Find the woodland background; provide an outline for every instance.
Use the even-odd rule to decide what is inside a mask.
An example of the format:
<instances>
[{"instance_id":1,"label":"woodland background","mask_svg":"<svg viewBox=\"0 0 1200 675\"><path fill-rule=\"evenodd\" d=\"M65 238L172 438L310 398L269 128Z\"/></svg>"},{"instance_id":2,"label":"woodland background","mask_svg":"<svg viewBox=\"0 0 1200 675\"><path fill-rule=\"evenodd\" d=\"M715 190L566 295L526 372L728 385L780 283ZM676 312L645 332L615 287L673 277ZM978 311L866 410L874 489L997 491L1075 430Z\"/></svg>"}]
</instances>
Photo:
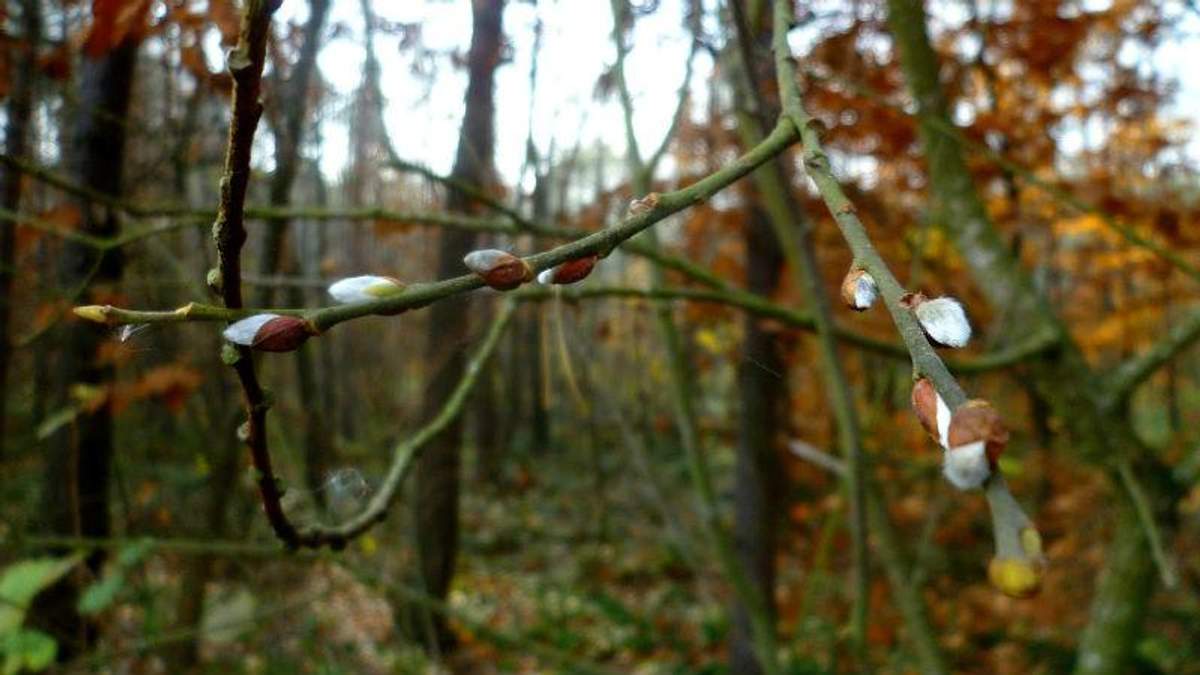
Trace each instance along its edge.
<instances>
[{"instance_id":1,"label":"woodland background","mask_svg":"<svg viewBox=\"0 0 1200 675\"><path fill-rule=\"evenodd\" d=\"M1188 0L856 0L851 2L492 0L377 3L361 0L168 0L11 0L0 5L0 85L6 134L0 182L0 661L5 671L104 672L1197 673L1200 656L1200 359L1198 160L1186 49L1198 41L1200 7ZM290 353L240 357L268 389L265 433L287 518L302 527L350 518L383 489L393 449L441 415L382 523L338 546L288 550L269 525L240 428L247 414L218 322L94 324L71 314L78 304L168 310L194 302L221 304L205 283L219 262L212 238L233 115L227 56L254 25L267 26L261 117L251 148L242 281L247 307L323 307L330 282L368 272L417 283L465 275L462 255L482 247L534 254L648 211L655 225L606 258L579 284L448 295L424 310L349 320ZM775 129L797 136L783 83L795 85L853 210L833 208L839 222L856 217L905 288L961 298L976 330L967 350L940 352L969 396L992 402L1012 432L999 468L1043 538L1040 593L1010 598L988 583L993 527L982 492L958 492L941 477L941 454L909 409L915 362L883 307L855 314L837 296L851 259L806 139L696 205L669 215L652 200L728 168ZM773 56L773 10L785 8L794 79ZM466 372L470 396L451 396Z\"/></svg>"}]
</instances>

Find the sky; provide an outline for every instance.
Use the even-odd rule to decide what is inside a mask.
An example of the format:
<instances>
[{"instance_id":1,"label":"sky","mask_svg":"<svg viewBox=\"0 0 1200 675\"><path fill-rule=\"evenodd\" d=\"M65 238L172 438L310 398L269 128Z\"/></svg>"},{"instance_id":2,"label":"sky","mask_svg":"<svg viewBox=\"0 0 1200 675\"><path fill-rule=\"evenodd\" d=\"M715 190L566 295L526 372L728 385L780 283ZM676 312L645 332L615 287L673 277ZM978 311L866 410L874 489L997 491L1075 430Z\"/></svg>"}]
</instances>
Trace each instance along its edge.
<instances>
[{"instance_id":1,"label":"sky","mask_svg":"<svg viewBox=\"0 0 1200 675\"><path fill-rule=\"evenodd\" d=\"M497 71L497 169L505 183L516 183L523 163L531 107L529 75L535 21L539 13L544 24L538 88L532 109L536 143L543 154L552 148L559 156L579 142L585 147L600 141L615 153L624 153L624 126L616 96L598 102L594 95L596 80L614 61L609 3L602 0L541 0L537 3L509 1L504 18L504 31L513 47L512 60ZM412 57L399 51L396 37L378 34L376 51L382 67L382 84L387 103L386 124L400 155L448 174L455 152L467 74L441 61L432 87L411 73ZM642 148L657 147L673 113L689 47L682 25L683 1L663 0L659 11L638 19L626 68L635 103L635 129ZM1120 58L1178 82L1178 93L1168 111L1184 119L1200 123L1200 79L1187 72L1200 48L1200 15L1183 10L1181 0L1164 0L1169 15L1185 15L1180 39L1167 41L1152 50L1127 49ZM420 24L425 45L433 50L466 52L471 32L470 2L449 0L427 0L420 2L375 2L374 9L383 21ZM346 29L320 52L321 71L343 105L361 82L363 55L360 3L350 0L333 0L329 24L343 24ZM348 160L347 116L334 113L322 127L325 143L319 165L327 176L337 177ZM934 26L961 21L966 15L960 0L931 2ZM1057 131L1064 151L1081 149L1102 130L1068 127ZM693 75L693 97L704 97L713 63L706 53L699 54ZM282 21L302 22L307 14L307 2L286 0L277 16ZM1185 151L1192 161L1200 159L1200 140L1194 132ZM1084 10L1103 10L1113 0L1082 0ZM816 36L798 32L790 38L795 50ZM703 101L693 98L694 109L703 110Z\"/></svg>"},{"instance_id":2,"label":"sky","mask_svg":"<svg viewBox=\"0 0 1200 675\"><path fill-rule=\"evenodd\" d=\"M512 60L497 71L496 167L507 183L515 182L524 161L530 109L530 66L536 17L540 12L544 26L536 98L533 106L535 141L543 154L552 147L561 154L580 142L586 147L599 140L618 152L624 152L624 121L615 98L599 105L593 95L597 79L615 58L611 37L612 21L608 3L601 0L541 0L536 8L528 2L508 2L503 27L513 47ZM386 124L397 150L404 158L421 162L448 174L456 149L467 73L441 63L432 89L410 73L411 58L399 52L396 38L377 34L376 52L381 64L382 85L387 102ZM661 10L638 22L627 67L636 107L635 128L642 147L656 147L668 126L676 104L689 44L682 30L682 3L667 1ZM374 9L384 21L421 24L425 46L439 51L457 49L465 54L471 31L470 2L376 2ZM362 22L358 1L334 0L329 23L342 22L351 29L323 49L318 62L327 81L337 93L347 98L361 82L363 57ZM335 177L347 162L348 131L343 120L335 120L323 128L326 144L321 160L322 172ZM277 15L278 19L302 21L307 14L307 3L287 0ZM711 62L700 56L692 81L701 82L711 70Z\"/></svg>"}]
</instances>

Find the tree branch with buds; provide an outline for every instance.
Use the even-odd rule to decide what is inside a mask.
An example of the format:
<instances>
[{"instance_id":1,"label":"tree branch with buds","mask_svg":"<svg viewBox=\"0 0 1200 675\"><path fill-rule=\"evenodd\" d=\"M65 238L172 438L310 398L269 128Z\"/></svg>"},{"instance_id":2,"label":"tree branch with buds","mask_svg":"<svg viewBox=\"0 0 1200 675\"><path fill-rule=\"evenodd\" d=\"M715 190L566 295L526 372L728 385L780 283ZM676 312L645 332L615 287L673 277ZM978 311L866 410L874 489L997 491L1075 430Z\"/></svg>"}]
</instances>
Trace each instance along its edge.
<instances>
[{"instance_id":1,"label":"tree branch with buds","mask_svg":"<svg viewBox=\"0 0 1200 675\"><path fill-rule=\"evenodd\" d=\"M673 214L702 202L780 153L798 138L793 124L781 122L763 142L718 171L680 190L659 194L653 206L629 216L616 225L593 233L571 242L525 258L525 262L535 273L590 256L607 257L616 246ZM377 314L391 314L426 306L444 298L478 289L486 285L486 281L475 273L440 281L408 285L401 292L377 299L311 310L273 310L277 314L304 317L318 334L346 321ZM219 317L213 315L213 308L196 303L174 310L158 312L125 310L112 307L94 307L78 308L77 313L90 320L111 324L225 319L247 315L245 311ZM225 302L228 309L241 310L240 291L235 305ZM240 267L236 272L240 290ZM223 269L221 276L228 282L228 276Z\"/></svg>"},{"instance_id":2,"label":"tree branch with buds","mask_svg":"<svg viewBox=\"0 0 1200 675\"><path fill-rule=\"evenodd\" d=\"M856 212L833 173L819 136L818 123L805 111L796 82L796 74L787 40L792 14L790 0L774 0L774 45L777 77L785 116L793 122L800 136L804 165L854 255L855 266L871 276L911 356L916 378L927 378L939 405L933 408L935 426L955 427L955 418L964 407L969 410L967 395L937 354L927 338L929 323L918 311L921 302L902 287L875 248ZM989 579L1004 593L1021 596L1036 590L1043 564L1040 538L1033 524L1010 493L1003 477L994 466L982 482L992 514L996 553L989 567ZM1003 444L989 436L980 440L969 434L970 445L973 453L975 443L983 443L989 459ZM949 462L961 448L946 443L946 458ZM986 430L968 429L963 425L962 434L970 432L993 433L990 416Z\"/></svg>"},{"instance_id":3,"label":"tree branch with buds","mask_svg":"<svg viewBox=\"0 0 1200 675\"><path fill-rule=\"evenodd\" d=\"M244 224L245 199L250 177L250 163L253 139L262 111L260 96L262 71L272 15L279 3L273 0L247 0L241 20L238 44L228 56L229 69L233 77L233 110L220 189L220 200L213 232L217 250L217 267L210 272L209 287L222 298L226 308L237 309L242 308L241 270L240 255L247 236ZM270 402L257 377L251 352L247 346L234 346L226 360L231 362L241 385L248 419L239 432L249 448L255 469L261 499L268 521L278 537L291 547L295 545L297 533L281 506L282 493L274 473L265 430L266 415Z\"/></svg>"}]
</instances>

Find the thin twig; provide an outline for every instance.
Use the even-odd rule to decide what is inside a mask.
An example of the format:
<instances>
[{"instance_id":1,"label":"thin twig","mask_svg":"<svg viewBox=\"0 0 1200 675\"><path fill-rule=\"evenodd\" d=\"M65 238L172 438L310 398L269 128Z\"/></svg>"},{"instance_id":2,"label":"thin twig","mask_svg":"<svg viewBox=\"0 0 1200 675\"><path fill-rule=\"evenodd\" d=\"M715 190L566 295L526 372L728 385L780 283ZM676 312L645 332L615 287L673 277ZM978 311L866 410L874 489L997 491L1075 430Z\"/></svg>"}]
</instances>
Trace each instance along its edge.
<instances>
[{"instance_id":1,"label":"thin twig","mask_svg":"<svg viewBox=\"0 0 1200 675\"><path fill-rule=\"evenodd\" d=\"M801 135L804 164L859 265L872 275L880 289L882 297L904 342L911 353L916 374L928 377L952 412L967 402L967 396L925 337L913 313L899 302L905 292L873 245L855 210L832 171L820 140L817 123L804 109L796 82L796 75L786 37L791 18L791 0L774 0L774 44L777 76L785 115L794 122ZM997 558L1027 561L1031 556L1023 544L1027 536L1033 541L1033 524L1010 493L1002 476L997 470L985 483L985 492L992 514Z\"/></svg>"},{"instance_id":2,"label":"thin twig","mask_svg":"<svg viewBox=\"0 0 1200 675\"><path fill-rule=\"evenodd\" d=\"M244 224L245 199L250 177L250 164L253 140L262 111L260 98L261 80L272 15L279 3L269 0L247 0L242 18L238 44L229 56L229 68L233 78L233 110L220 189L220 201L213 233L217 250L216 274L209 285L220 294L226 307L236 309L243 307L240 254L247 236ZM269 401L257 378L251 351L246 347L234 347L236 359L233 365L242 389L248 419L241 430L258 474L257 479L261 499L268 521L279 538L291 547L296 544L296 530L285 514L281 504L282 492L274 474L267 444L265 424Z\"/></svg>"},{"instance_id":3,"label":"thin twig","mask_svg":"<svg viewBox=\"0 0 1200 675\"><path fill-rule=\"evenodd\" d=\"M505 301L480 345L466 366L462 377L436 416L394 448L390 466L378 490L361 512L336 525L313 525L300 530L294 545L315 548L326 546L339 548L385 518L388 510L397 497L405 478L427 444L459 415L485 364L494 351L513 316L516 302Z\"/></svg>"},{"instance_id":4,"label":"thin twig","mask_svg":"<svg viewBox=\"0 0 1200 675\"><path fill-rule=\"evenodd\" d=\"M682 301L717 304L737 308L765 318L775 319L790 327L807 331L816 329L812 317L806 313L788 308L750 292L736 289L726 291L672 287L663 287L647 289L616 286L545 287L532 285L512 293L514 297L527 303L560 299L569 303L605 298L639 300ZM190 303L174 310L131 310L108 306L93 306L98 319L110 326L196 322L230 322L256 314L270 313L312 319L320 309L294 308L254 308L232 309L201 303ZM974 374L1010 368L1034 358L1055 344L1053 339L1033 334L1026 342L969 359L947 359L943 362L955 374ZM863 350L893 358L911 359L905 345L875 338L852 331L842 326L835 326L834 333L838 340ZM328 281L299 279L292 277L260 277L256 275L243 275L246 284L267 284L279 286L326 286Z\"/></svg>"},{"instance_id":5,"label":"thin twig","mask_svg":"<svg viewBox=\"0 0 1200 675\"><path fill-rule=\"evenodd\" d=\"M781 123L762 143L716 172L680 190L661 194L654 208L628 217L615 226L598 231L566 244L524 259L537 272L588 255L607 256L618 245L676 212L703 202L725 187L741 178L788 147L798 136L792 123ZM391 314L428 305L444 298L481 288L485 283L476 275L465 275L437 282L412 284L402 293L378 300L328 307L309 311L291 310L277 312L304 316L317 331L323 331L343 322L375 314ZM196 302L176 310L165 312L139 312L129 317L136 317L136 322L176 322L215 317L212 308ZM103 307L105 315L104 322L109 322L129 311ZM226 303L227 307L240 310L240 293L236 305ZM236 273L240 282L240 268Z\"/></svg>"}]
</instances>

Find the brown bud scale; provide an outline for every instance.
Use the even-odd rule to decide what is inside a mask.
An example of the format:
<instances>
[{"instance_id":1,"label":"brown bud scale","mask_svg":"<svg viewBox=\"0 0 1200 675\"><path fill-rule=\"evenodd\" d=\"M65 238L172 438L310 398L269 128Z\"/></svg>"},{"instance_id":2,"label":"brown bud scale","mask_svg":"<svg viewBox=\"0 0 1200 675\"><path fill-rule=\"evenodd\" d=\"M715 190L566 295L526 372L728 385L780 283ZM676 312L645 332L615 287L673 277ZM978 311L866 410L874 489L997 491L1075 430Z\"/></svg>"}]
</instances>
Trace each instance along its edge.
<instances>
[{"instance_id":1,"label":"brown bud scale","mask_svg":"<svg viewBox=\"0 0 1200 675\"><path fill-rule=\"evenodd\" d=\"M950 447L953 448L981 441L985 442L986 453L990 464L994 467L999 457L1003 452L1009 439L1009 432L1000 416L987 401L974 399L964 404L955 411L950 423L948 437Z\"/></svg>"},{"instance_id":2,"label":"brown bud scale","mask_svg":"<svg viewBox=\"0 0 1200 675\"><path fill-rule=\"evenodd\" d=\"M937 419L937 392L931 381L927 378L921 378L914 384L911 395L911 405L921 425L934 441L940 443Z\"/></svg>"},{"instance_id":3,"label":"brown bud scale","mask_svg":"<svg viewBox=\"0 0 1200 675\"><path fill-rule=\"evenodd\" d=\"M552 278L552 282L556 284L570 284L580 281L589 276L597 261L597 255L589 255L584 257L568 261L558 266L554 271Z\"/></svg>"},{"instance_id":4,"label":"brown bud scale","mask_svg":"<svg viewBox=\"0 0 1200 675\"><path fill-rule=\"evenodd\" d=\"M296 349L315 333L310 323L301 318L292 316L279 316L265 323L255 334L251 347L257 350L271 352L283 352L292 351Z\"/></svg>"}]
</instances>

